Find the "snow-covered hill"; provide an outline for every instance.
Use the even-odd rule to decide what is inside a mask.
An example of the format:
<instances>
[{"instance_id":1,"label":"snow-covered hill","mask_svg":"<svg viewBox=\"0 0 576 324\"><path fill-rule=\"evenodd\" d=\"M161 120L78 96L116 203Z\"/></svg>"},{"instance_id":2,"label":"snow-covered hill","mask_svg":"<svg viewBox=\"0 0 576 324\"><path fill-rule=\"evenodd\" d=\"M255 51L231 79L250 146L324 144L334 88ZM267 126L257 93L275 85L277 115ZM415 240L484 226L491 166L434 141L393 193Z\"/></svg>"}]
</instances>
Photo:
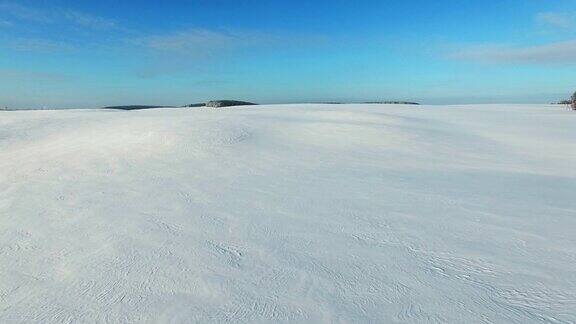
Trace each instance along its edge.
<instances>
[{"instance_id":1,"label":"snow-covered hill","mask_svg":"<svg viewBox=\"0 0 576 324\"><path fill-rule=\"evenodd\" d=\"M551 106L444 106L326 105L290 105L213 109L168 109L133 111L92 110L0 112L0 323L37 322L47 323L118 322L335 322L568 323L576 321L576 113Z\"/></svg>"}]
</instances>

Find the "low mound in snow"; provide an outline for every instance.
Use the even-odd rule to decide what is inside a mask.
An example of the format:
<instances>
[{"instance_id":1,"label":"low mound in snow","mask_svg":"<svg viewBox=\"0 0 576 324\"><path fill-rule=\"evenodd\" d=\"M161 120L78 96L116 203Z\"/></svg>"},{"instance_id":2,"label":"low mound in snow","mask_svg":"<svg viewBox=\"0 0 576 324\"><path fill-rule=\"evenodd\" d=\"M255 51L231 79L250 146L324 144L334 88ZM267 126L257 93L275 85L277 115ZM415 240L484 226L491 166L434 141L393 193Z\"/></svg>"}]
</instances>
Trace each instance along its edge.
<instances>
[{"instance_id":1,"label":"low mound in snow","mask_svg":"<svg viewBox=\"0 0 576 324\"><path fill-rule=\"evenodd\" d=\"M576 145L575 114L552 106L473 106L287 105L218 110L151 109L126 113L106 110L0 112L0 322L271 322L517 322L576 322Z\"/></svg>"}]
</instances>

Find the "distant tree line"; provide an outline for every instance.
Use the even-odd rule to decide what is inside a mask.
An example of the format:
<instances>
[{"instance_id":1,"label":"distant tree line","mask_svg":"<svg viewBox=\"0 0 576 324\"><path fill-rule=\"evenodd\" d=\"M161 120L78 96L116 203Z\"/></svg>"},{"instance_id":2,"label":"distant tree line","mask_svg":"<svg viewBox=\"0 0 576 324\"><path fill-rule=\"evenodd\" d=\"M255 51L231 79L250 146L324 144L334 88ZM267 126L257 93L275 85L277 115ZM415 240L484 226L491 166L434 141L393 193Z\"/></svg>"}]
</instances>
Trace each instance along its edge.
<instances>
[{"instance_id":1,"label":"distant tree line","mask_svg":"<svg viewBox=\"0 0 576 324\"><path fill-rule=\"evenodd\" d=\"M358 102L358 104L380 104L399 105L420 105L420 104L416 102L402 101L371 101L369 102ZM352 102L319 102L322 104L332 104L336 105L345 104L355 104Z\"/></svg>"},{"instance_id":2,"label":"distant tree line","mask_svg":"<svg viewBox=\"0 0 576 324\"><path fill-rule=\"evenodd\" d=\"M572 110L576 110L576 91L571 97L571 98L567 100L563 100L557 103L557 104L564 105L571 107Z\"/></svg>"}]
</instances>

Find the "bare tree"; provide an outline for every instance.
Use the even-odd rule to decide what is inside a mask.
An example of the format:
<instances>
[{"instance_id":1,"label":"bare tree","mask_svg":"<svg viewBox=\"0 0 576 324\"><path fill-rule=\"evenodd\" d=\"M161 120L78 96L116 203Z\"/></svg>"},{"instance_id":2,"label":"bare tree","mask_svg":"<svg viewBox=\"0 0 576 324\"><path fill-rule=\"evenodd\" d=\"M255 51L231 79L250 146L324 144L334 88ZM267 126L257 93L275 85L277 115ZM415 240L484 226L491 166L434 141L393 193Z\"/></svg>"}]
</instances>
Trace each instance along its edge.
<instances>
[{"instance_id":1,"label":"bare tree","mask_svg":"<svg viewBox=\"0 0 576 324\"><path fill-rule=\"evenodd\" d=\"M571 100L571 106L573 110L576 110L576 92L572 95Z\"/></svg>"}]
</instances>

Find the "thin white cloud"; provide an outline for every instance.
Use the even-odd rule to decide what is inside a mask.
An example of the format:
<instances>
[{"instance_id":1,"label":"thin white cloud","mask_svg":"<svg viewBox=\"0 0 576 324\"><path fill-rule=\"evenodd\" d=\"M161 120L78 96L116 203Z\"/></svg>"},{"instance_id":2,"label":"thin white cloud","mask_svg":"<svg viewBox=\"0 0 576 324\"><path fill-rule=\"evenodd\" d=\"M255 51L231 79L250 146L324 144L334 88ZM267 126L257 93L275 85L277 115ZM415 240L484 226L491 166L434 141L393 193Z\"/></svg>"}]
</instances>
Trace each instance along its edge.
<instances>
[{"instance_id":1,"label":"thin white cloud","mask_svg":"<svg viewBox=\"0 0 576 324\"><path fill-rule=\"evenodd\" d=\"M66 75L57 73L45 72L30 71L11 69L0 69L0 80L3 79L14 81L14 80L33 81L64 81L70 78Z\"/></svg>"},{"instance_id":2,"label":"thin white cloud","mask_svg":"<svg viewBox=\"0 0 576 324\"><path fill-rule=\"evenodd\" d=\"M131 41L131 43L154 50L167 52L194 53L198 54L239 47L244 47L257 45L261 45L274 41L272 36L257 33L245 32L224 32L205 29L190 29L162 35L154 35L138 38Z\"/></svg>"},{"instance_id":3,"label":"thin white cloud","mask_svg":"<svg viewBox=\"0 0 576 324\"><path fill-rule=\"evenodd\" d=\"M18 51L29 52L54 52L69 51L74 49L74 46L67 43L43 39L19 38L8 41L4 46L12 50Z\"/></svg>"},{"instance_id":4,"label":"thin white cloud","mask_svg":"<svg viewBox=\"0 0 576 324\"><path fill-rule=\"evenodd\" d=\"M114 21L100 17L95 16L85 13L69 9L57 8L35 8L22 5L14 2L2 1L0 4L0 12L13 18L28 22L43 24L70 24L91 29L108 29L113 28L117 25Z\"/></svg>"},{"instance_id":5,"label":"thin white cloud","mask_svg":"<svg viewBox=\"0 0 576 324\"><path fill-rule=\"evenodd\" d=\"M536 15L536 22L542 25L560 29L570 29L576 26L576 14L572 13L545 12Z\"/></svg>"},{"instance_id":6,"label":"thin white cloud","mask_svg":"<svg viewBox=\"0 0 576 324\"><path fill-rule=\"evenodd\" d=\"M71 10L67 10L62 13L63 17L69 21L74 24L92 29L110 29L116 27L116 23L114 21L107 19L90 15L76 11Z\"/></svg>"},{"instance_id":7,"label":"thin white cloud","mask_svg":"<svg viewBox=\"0 0 576 324\"><path fill-rule=\"evenodd\" d=\"M236 51L252 51L252 53L262 53L262 51L284 50L291 47L307 47L322 46L329 41L326 37L314 35L294 35L266 33L255 31L241 31L215 30L199 28L193 28L162 34L148 35L125 40L127 43L145 49L149 57L149 61L136 72L139 77L148 78L160 76L192 72L196 73L205 67L204 63L208 60L213 61L218 60Z\"/></svg>"},{"instance_id":8,"label":"thin white cloud","mask_svg":"<svg viewBox=\"0 0 576 324\"><path fill-rule=\"evenodd\" d=\"M514 63L537 64L576 64L576 40L553 43L537 46L515 47L489 46L475 46L462 49L450 53L449 57L455 59L473 61L499 63Z\"/></svg>"},{"instance_id":9,"label":"thin white cloud","mask_svg":"<svg viewBox=\"0 0 576 324\"><path fill-rule=\"evenodd\" d=\"M9 21L1 19L0 20L0 28L5 28L14 26L13 25L13 23Z\"/></svg>"},{"instance_id":10,"label":"thin white cloud","mask_svg":"<svg viewBox=\"0 0 576 324\"><path fill-rule=\"evenodd\" d=\"M0 11L15 18L27 21L34 22L45 23L49 23L54 22L50 14L44 11L21 5L17 3L4 1L0 3Z\"/></svg>"},{"instance_id":11,"label":"thin white cloud","mask_svg":"<svg viewBox=\"0 0 576 324\"><path fill-rule=\"evenodd\" d=\"M127 40L128 44L134 45L144 50L148 55L144 56L148 60L134 72L140 78L152 78L165 75L171 75L191 72L197 73L204 68L204 63L208 60L216 60L233 51L243 48L261 47L271 42L274 37L254 32L230 32L197 28L183 30L162 34L148 35Z\"/></svg>"}]
</instances>

